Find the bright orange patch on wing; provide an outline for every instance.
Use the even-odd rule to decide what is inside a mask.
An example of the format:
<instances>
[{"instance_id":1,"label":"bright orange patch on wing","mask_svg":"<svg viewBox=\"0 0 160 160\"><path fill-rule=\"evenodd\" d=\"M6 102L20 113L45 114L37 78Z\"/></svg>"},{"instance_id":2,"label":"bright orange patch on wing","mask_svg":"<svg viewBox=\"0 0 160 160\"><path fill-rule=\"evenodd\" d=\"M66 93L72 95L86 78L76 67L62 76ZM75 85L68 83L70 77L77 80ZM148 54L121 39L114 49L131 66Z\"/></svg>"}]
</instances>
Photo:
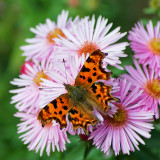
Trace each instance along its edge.
<instances>
[{"instance_id":1,"label":"bright orange patch on wing","mask_svg":"<svg viewBox=\"0 0 160 160\"><path fill-rule=\"evenodd\" d=\"M86 88L84 89L89 89L95 81L100 80L109 80L110 78L111 73L110 72L106 72L104 68L102 68L102 61L103 59L106 55L99 50L97 50L91 54L88 58L84 64L77 77L75 81L75 86L80 86Z\"/></svg>"},{"instance_id":2,"label":"bright orange patch on wing","mask_svg":"<svg viewBox=\"0 0 160 160\"><path fill-rule=\"evenodd\" d=\"M112 96L111 93L112 87L109 85L105 85L104 83L100 82L96 82L91 86L92 87L88 90L93 94L90 96L95 97L96 100L95 101L100 105L96 108L100 111L105 114L107 114L107 109L108 111L109 107L108 103L111 101L118 101L116 102L120 101L120 100Z\"/></svg>"},{"instance_id":3,"label":"bright orange patch on wing","mask_svg":"<svg viewBox=\"0 0 160 160\"><path fill-rule=\"evenodd\" d=\"M71 123L72 123L73 127L73 129L82 128L86 131L87 134L88 132L88 127L89 125L93 125L93 126L99 122L95 117L93 117L90 115L84 112L82 113L75 107L73 107L69 112L69 116L68 118Z\"/></svg>"},{"instance_id":4,"label":"bright orange patch on wing","mask_svg":"<svg viewBox=\"0 0 160 160\"><path fill-rule=\"evenodd\" d=\"M51 102L42 109L41 110L38 115L38 119L42 122L42 126L45 126L47 123L53 121L51 120L55 120L58 124L59 123L61 128L63 128L67 126L66 117L66 116L68 112L71 108L71 106L69 102L68 95L69 94L64 94L60 96Z\"/></svg>"}]
</instances>

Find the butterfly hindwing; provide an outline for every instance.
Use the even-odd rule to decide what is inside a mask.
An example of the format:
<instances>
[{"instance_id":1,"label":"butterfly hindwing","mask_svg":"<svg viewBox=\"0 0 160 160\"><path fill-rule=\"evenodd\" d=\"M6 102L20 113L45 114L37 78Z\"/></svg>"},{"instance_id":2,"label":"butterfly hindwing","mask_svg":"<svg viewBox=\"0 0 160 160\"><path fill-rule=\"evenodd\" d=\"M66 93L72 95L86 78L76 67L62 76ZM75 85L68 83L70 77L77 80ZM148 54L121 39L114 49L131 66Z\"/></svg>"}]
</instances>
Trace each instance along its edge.
<instances>
[{"instance_id":1,"label":"butterfly hindwing","mask_svg":"<svg viewBox=\"0 0 160 160\"><path fill-rule=\"evenodd\" d=\"M83 112L83 113L79 111L76 107L73 107L69 112L68 118L71 123L72 123L73 127L74 130L78 128L81 128L88 133L88 125L93 125L93 126L99 122L97 118L90 115L85 112Z\"/></svg>"},{"instance_id":2,"label":"butterfly hindwing","mask_svg":"<svg viewBox=\"0 0 160 160\"><path fill-rule=\"evenodd\" d=\"M106 72L104 68L102 68L102 62L103 58L107 55L103 53L99 50L97 50L93 52L88 58L81 69L75 81L75 86L80 86L86 89L89 89L94 82L101 79L105 80L109 80L110 78L111 73L110 72Z\"/></svg>"},{"instance_id":3,"label":"butterfly hindwing","mask_svg":"<svg viewBox=\"0 0 160 160\"><path fill-rule=\"evenodd\" d=\"M93 84L89 90L92 94L91 93L92 99L94 96L95 101L98 101L96 102L100 105L96 108L100 111L105 114L106 114L108 109L109 109L109 107L108 103L111 101L118 101L120 100L116 98L111 95L112 86L104 84L103 82L97 82L93 83Z\"/></svg>"},{"instance_id":4,"label":"butterfly hindwing","mask_svg":"<svg viewBox=\"0 0 160 160\"><path fill-rule=\"evenodd\" d=\"M68 94L64 94L55 99L47 105L42 109L40 111L38 115L38 118L41 122L44 127L47 123L53 121L51 120L55 120L58 123L60 124L60 128L63 128L67 126L66 117L68 112L71 108L71 106L69 102L69 96Z\"/></svg>"}]
</instances>

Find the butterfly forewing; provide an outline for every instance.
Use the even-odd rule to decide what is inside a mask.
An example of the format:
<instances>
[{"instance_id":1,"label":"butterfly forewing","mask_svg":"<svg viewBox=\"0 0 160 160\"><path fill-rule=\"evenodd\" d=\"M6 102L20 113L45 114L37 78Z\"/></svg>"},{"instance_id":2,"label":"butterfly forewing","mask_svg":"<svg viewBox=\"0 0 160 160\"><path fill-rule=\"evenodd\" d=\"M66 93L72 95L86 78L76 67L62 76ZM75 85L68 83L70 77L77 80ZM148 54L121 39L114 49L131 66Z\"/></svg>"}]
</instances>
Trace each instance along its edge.
<instances>
[{"instance_id":1,"label":"butterfly forewing","mask_svg":"<svg viewBox=\"0 0 160 160\"><path fill-rule=\"evenodd\" d=\"M86 89L89 89L95 81L102 79L105 80L109 80L110 78L110 74L111 74L110 72L106 72L104 68L102 68L102 61L103 59L106 55L99 50L97 50L91 54L86 61L80 71L75 81L75 86L80 86Z\"/></svg>"},{"instance_id":2,"label":"butterfly forewing","mask_svg":"<svg viewBox=\"0 0 160 160\"><path fill-rule=\"evenodd\" d=\"M52 122L50 121L54 120L58 123L60 124L60 128L63 128L67 126L66 117L66 116L68 112L71 108L71 106L69 100L69 96L68 94L64 94L60 96L51 102L42 109L41 110L38 115L38 119L42 122L42 126L45 126L48 122Z\"/></svg>"}]
</instances>

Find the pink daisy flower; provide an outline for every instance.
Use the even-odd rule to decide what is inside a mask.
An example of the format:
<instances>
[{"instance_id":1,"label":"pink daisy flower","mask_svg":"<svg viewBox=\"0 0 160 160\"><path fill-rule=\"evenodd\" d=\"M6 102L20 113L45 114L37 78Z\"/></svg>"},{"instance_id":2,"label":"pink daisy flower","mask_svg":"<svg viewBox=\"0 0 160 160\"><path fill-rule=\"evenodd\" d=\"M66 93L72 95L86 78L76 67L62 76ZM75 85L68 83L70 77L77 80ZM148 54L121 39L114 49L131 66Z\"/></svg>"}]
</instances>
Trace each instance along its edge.
<instances>
[{"instance_id":1,"label":"pink daisy flower","mask_svg":"<svg viewBox=\"0 0 160 160\"><path fill-rule=\"evenodd\" d=\"M115 114L111 116L104 116L104 120L102 124L101 125L97 127L97 129L92 132L89 138L90 139L94 138L93 139L93 144L97 146L97 148L101 147L101 150L105 152L107 155L110 153L111 147L115 153L115 156L119 154L120 150L122 150L123 154L129 154L130 151L135 151L135 148L139 150L138 146L139 142L143 144L145 144L144 142L139 135L140 135L146 138L150 138L151 136L149 133L153 127L153 125L149 122L153 121L153 114L149 112L139 109L134 109L143 105L139 102L137 102L137 98L141 95L142 92L140 92L138 87L135 88L131 90L131 83L129 83L125 80L121 80L120 83L120 91L113 95L115 96L119 96L119 97L121 101L120 103L112 103L112 109L117 109Z\"/></svg>"},{"instance_id":2,"label":"pink daisy flower","mask_svg":"<svg viewBox=\"0 0 160 160\"><path fill-rule=\"evenodd\" d=\"M39 109L39 105L40 91L41 84L40 83L42 82L41 78L50 79L45 73L46 72L49 70L54 70L53 63L50 63L50 64L45 61L43 61L40 63L39 64L36 60L32 65L25 63L25 73L27 74L21 74L18 78L12 79L14 80L10 83L19 87L18 89L10 90L10 93L14 93L17 95L15 95L10 99L12 99L11 103L18 103L14 106L20 111L23 111L27 109L27 112L31 112L32 110L36 108L36 110Z\"/></svg>"},{"instance_id":3,"label":"pink daisy flower","mask_svg":"<svg viewBox=\"0 0 160 160\"><path fill-rule=\"evenodd\" d=\"M129 33L128 39L131 41L131 47L132 49L135 53L134 57L138 59L139 59L139 63L146 65L148 64L152 69L159 70L160 68L160 23L159 21L155 27L153 27L152 21L148 21L150 22L146 25L146 30L144 27L142 23L143 22L140 22L137 24L135 26Z\"/></svg>"},{"instance_id":4,"label":"pink daisy flower","mask_svg":"<svg viewBox=\"0 0 160 160\"><path fill-rule=\"evenodd\" d=\"M109 54L105 57L104 61L108 64L116 66L122 62L118 59L121 57L124 57L128 55L123 54L123 51L129 43L125 42L115 44L118 40L122 38L126 33L119 33L120 27L117 28L109 33L108 33L112 25L112 23L106 25L108 20L99 16L99 17L96 24L95 23L95 19L94 15L90 21L89 17L85 17L85 18L76 23L71 23L70 31L66 29L62 29L63 33L67 36L67 39L61 37L61 39L55 39L56 42L60 44L61 48L56 50L55 54L57 54L57 56L69 54L75 55L76 54L80 56L80 55L89 53L90 54L94 51L98 49L99 49L103 52ZM54 59L54 54L53 57Z\"/></svg>"},{"instance_id":5,"label":"pink daisy flower","mask_svg":"<svg viewBox=\"0 0 160 160\"><path fill-rule=\"evenodd\" d=\"M28 113L20 112L16 113L15 116L21 118L21 123L18 124L18 133L23 134L18 138L22 138L22 141L24 141L24 144L28 144L28 149L31 150L35 150L37 153L40 149L40 156L42 156L43 152L45 149L46 146L46 151L48 156L50 155L51 147L53 152L55 151L55 149L56 147L58 151L62 151L66 150L65 143L66 145L66 142L70 143L69 139L67 137L66 131L65 129L61 130L59 124L53 121L54 122L49 123L44 127L43 128L41 124L37 118L37 111L35 110L31 112L33 113Z\"/></svg>"},{"instance_id":6,"label":"pink daisy flower","mask_svg":"<svg viewBox=\"0 0 160 160\"><path fill-rule=\"evenodd\" d=\"M131 66L127 66L125 67L129 74L123 74L122 77L127 79L128 81L132 82L132 85L140 88L140 90L144 92L142 94L139 98L140 101L145 104L144 108L147 110L151 110L155 115L156 120L157 119L159 118L159 114L158 103L160 106L160 74L158 73L153 69L149 68L149 69L144 65L143 64L141 69L141 67L135 59L134 62L136 69L135 69ZM142 69L143 67L143 71Z\"/></svg>"},{"instance_id":7,"label":"pink daisy flower","mask_svg":"<svg viewBox=\"0 0 160 160\"><path fill-rule=\"evenodd\" d=\"M68 11L65 12L64 9L60 15L58 15L57 24L49 19L46 20L46 24L38 24L40 25L36 26L36 29L32 28L30 29L35 35L35 37L34 38L26 39L26 42L30 44L23 46L20 48L24 51L23 56L27 56L26 60L35 59L41 60L44 59L48 58L55 49L56 44L57 45L53 39L60 36L66 38L66 36L63 32L62 29L64 28L68 29L69 25L71 19L70 18L67 22L68 15Z\"/></svg>"}]
</instances>

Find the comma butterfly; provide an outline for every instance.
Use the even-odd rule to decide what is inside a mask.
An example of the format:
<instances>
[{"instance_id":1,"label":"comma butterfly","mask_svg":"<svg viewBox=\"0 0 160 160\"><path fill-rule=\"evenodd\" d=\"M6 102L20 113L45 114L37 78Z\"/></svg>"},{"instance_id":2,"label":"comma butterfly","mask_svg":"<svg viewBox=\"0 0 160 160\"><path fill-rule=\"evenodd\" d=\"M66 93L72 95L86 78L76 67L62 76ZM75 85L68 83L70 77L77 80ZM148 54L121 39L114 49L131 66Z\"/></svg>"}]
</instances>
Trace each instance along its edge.
<instances>
[{"instance_id":1,"label":"comma butterfly","mask_svg":"<svg viewBox=\"0 0 160 160\"><path fill-rule=\"evenodd\" d=\"M53 119L54 120L60 124L61 129L66 127L67 125L66 116L68 116L68 120L72 123L73 127L73 129L77 129L78 127L83 128L86 132L87 134L88 130L88 125L93 125L93 126L99 122L98 118L93 114L94 110L93 106L98 110L104 114L106 115L107 113L108 108L109 110L108 102L113 101L118 101L120 100L112 96L110 92L111 92L112 87L109 85L107 85L102 82L95 82L98 80L109 80L110 78L111 72L106 72L104 68L102 68L102 61L103 59L106 55L99 50L96 50L90 55L84 64L80 71L75 80L75 84L73 86L69 84L64 84L65 88L68 92L68 93L60 95L59 97L55 99L47 105L42 109L41 110L38 115L38 119L41 121L43 128L49 121L50 123Z\"/></svg>"}]
</instances>

